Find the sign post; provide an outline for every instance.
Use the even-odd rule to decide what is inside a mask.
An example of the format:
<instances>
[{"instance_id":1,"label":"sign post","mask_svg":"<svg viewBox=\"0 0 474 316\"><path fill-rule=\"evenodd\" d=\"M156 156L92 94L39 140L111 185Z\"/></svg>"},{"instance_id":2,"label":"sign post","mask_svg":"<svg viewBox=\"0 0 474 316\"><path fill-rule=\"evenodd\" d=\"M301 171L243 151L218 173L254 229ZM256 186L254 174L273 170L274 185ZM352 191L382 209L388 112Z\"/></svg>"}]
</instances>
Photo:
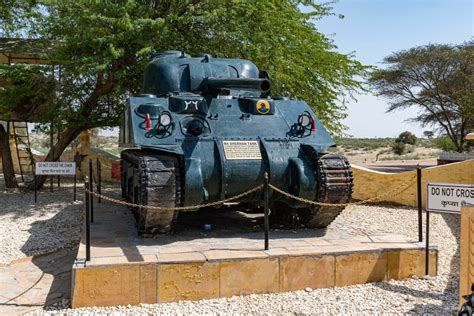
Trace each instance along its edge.
<instances>
[{"instance_id":1,"label":"sign post","mask_svg":"<svg viewBox=\"0 0 474 316\"><path fill-rule=\"evenodd\" d=\"M441 183L428 183L427 188L426 226L426 247L425 252L426 274L429 274L429 213L432 212L434 213L461 214L461 206L468 204L474 204L474 185Z\"/></svg>"},{"instance_id":2,"label":"sign post","mask_svg":"<svg viewBox=\"0 0 474 316\"><path fill-rule=\"evenodd\" d=\"M36 179L37 175L41 175L50 176L57 175L58 177L61 175L76 175L76 162L61 162L35 162L35 172L34 176L35 186L35 204L37 200L36 183Z\"/></svg>"},{"instance_id":3,"label":"sign post","mask_svg":"<svg viewBox=\"0 0 474 316\"><path fill-rule=\"evenodd\" d=\"M418 217L418 234L419 242L422 242L422 181L422 171L420 166L418 163L417 170L417 197Z\"/></svg>"}]
</instances>

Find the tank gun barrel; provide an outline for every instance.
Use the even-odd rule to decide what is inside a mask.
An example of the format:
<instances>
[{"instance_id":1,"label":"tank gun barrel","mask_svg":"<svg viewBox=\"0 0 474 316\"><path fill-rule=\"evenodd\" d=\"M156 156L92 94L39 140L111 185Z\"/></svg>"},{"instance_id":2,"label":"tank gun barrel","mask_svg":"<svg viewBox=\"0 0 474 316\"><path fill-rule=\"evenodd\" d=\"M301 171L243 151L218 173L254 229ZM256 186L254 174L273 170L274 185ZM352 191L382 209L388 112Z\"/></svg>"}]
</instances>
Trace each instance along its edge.
<instances>
[{"instance_id":1,"label":"tank gun barrel","mask_svg":"<svg viewBox=\"0 0 474 316\"><path fill-rule=\"evenodd\" d=\"M248 78L221 78L207 77L204 81L205 88L209 91L213 90L228 89L239 89L244 90L249 89L254 90L258 90L264 93L269 91L271 87L271 83L268 79Z\"/></svg>"}]
</instances>

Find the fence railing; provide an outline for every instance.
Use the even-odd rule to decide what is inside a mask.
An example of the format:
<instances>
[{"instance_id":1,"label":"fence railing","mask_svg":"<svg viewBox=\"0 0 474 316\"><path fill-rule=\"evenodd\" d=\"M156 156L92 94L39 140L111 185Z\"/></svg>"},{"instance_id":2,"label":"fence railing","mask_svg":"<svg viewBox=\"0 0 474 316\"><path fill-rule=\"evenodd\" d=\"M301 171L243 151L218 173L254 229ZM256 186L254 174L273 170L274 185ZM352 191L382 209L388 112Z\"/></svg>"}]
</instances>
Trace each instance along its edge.
<instances>
[{"instance_id":1,"label":"fence railing","mask_svg":"<svg viewBox=\"0 0 474 316\"><path fill-rule=\"evenodd\" d=\"M264 249L269 250L269 226L270 202L269 204L270 189L289 198L312 205L327 206L343 206L367 204L381 201L388 196L393 196L402 193L416 183L417 188L418 210L418 229L419 241L422 242L422 231L421 218L422 214L421 203L421 169L418 165L416 176L383 193L365 200L346 203L326 203L305 199L291 194L275 186L270 183L268 173L265 172L263 183L237 195L218 201L199 205L168 207L164 207L136 204L113 198L109 196L101 194L101 184L99 176L96 185L97 192L94 192L92 165L92 159L89 163L89 172L90 178L85 178L85 198L84 209L85 213L86 253L86 262L90 260L90 224L94 219L94 208L93 197L97 197L99 204L102 199L112 203L124 206L158 210L165 211L176 211L200 208L219 205L231 201L235 201L242 197L257 191L263 190L264 220ZM100 171L100 163L98 168Z\"/></svg>"}]
</instances>

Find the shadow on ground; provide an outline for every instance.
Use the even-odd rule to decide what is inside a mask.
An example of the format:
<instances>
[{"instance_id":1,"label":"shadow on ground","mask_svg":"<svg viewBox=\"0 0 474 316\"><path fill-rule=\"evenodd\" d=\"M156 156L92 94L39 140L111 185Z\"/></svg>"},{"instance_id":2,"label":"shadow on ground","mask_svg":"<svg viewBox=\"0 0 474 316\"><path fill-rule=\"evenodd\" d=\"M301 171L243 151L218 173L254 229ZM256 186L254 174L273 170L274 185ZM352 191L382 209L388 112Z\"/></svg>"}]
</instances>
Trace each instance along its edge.
<instances>
[{"instance_id":1,"label":"shadow on ground","mask_svg":"<svg viewBox=\"0 0 474 316\"><path fill-rule=\"evenodd\" d=\"M441 214L444 221L450 229L453 236L455 237L457 246L450 262L449 273L444 276L448 278L448 283L443 293L432 292L424 290L417 291L405 286L396 285L384 282L376 284L381 288L388 291L400 293L422 298L428 298L440 301L440 304L417 304L410 312L417 314L423 314L428 313L436 315L449 313L458 308L457 304L451 304L453 302L457 302L459 289L459 251L460 229L460 216L453 214ZM440 251L439 256L447 255ZM439 269L438 271L438 277L441 277Z\"/></svg>"},{"instance_id":2,"label":"shadow on ground","mask_svg":"<svg viewBox=\"0 0 474 316\"><path fill-rule=\"evenodd\" d=\"M67 304L71 295L71 278L72 269L77 253L79 239L77 239L74 245L69 244L69 248L56 249L45 254L34 256L29 259L15 262L5 267L0 269L0 273L2 282L5 287L0 298L0 314L5 315L14 315L21 314L46 306L54 304L59 302ZM58 221L57 217L62 217L64 212L69 212L68 208L74 208L74 206L70 206L62 210L55 216L46 220L33 222L29 230L30 236L21 249L27 255L33 250L42 242L47 243L45 239L54 236L54 232L48 230L52 227L51 223Z\"/></svg>"}]
</instances>

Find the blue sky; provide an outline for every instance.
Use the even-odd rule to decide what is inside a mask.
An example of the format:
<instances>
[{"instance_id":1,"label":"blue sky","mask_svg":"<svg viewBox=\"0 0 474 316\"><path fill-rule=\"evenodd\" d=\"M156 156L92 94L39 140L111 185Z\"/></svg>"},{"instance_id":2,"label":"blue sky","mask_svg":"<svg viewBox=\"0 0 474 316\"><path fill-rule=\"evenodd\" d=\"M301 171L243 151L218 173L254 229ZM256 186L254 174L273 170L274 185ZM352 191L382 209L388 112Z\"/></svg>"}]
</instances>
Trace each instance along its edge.
<instances>
[{"instance_id":1,"label":"blue sky","mask_svg":"<svg viewBox=\"0 0 474 316\"><path fill-rule=\"evenodd\" d=\"M460 43L473 37L474 32L473 9L473 0L341 0L333 5L335 16L326 17L316 23L318 30L332 38L338 47L338 51L342 53L355 52L356 57L361 63L379 66L382 58L393 52L430 43ZM342 122L348 127L347 134L357 137L393 137L408 129L420 137L427 128L421 128L418 124L405 121L410 118L416 116L417 111L413 109L405 110L392 113L385 113L387 106L386 100L378 98L370 94L356 96L358 102L350 102L348 111L349 117ZM116 128L113 132L105 131L102 133L108 135L118 133ZM338 18L339 14L345 15L343 19Z\"/></svg>"},{"instance_id":2,"label":"blue sky","mask_svg":"<svg viewBox=\"0 0 474 316\"><path fill-rule=\"evenodd\" d=\"M381 66L380 61L392 52L430 43L460 43L473 37L474 31L474 15L473 0L341 0L333 5L336 16L326 17L316 23L318 30L332 38L338 47L338 51L342 53L355 52L356 58L363 63L377 66ZM416 110L405 110L393 113L385 113L387 102L369 94L357 96L358 102L349 103L349 117L343 121L349 128L347 133L356 137L393 137L405 130L409 130L420 136L426 128L422 128L415 123L405 122L405 120L416 115ZM343 19L337 18L338 13L344 15Z\"/></svg>"}]
</instances>

